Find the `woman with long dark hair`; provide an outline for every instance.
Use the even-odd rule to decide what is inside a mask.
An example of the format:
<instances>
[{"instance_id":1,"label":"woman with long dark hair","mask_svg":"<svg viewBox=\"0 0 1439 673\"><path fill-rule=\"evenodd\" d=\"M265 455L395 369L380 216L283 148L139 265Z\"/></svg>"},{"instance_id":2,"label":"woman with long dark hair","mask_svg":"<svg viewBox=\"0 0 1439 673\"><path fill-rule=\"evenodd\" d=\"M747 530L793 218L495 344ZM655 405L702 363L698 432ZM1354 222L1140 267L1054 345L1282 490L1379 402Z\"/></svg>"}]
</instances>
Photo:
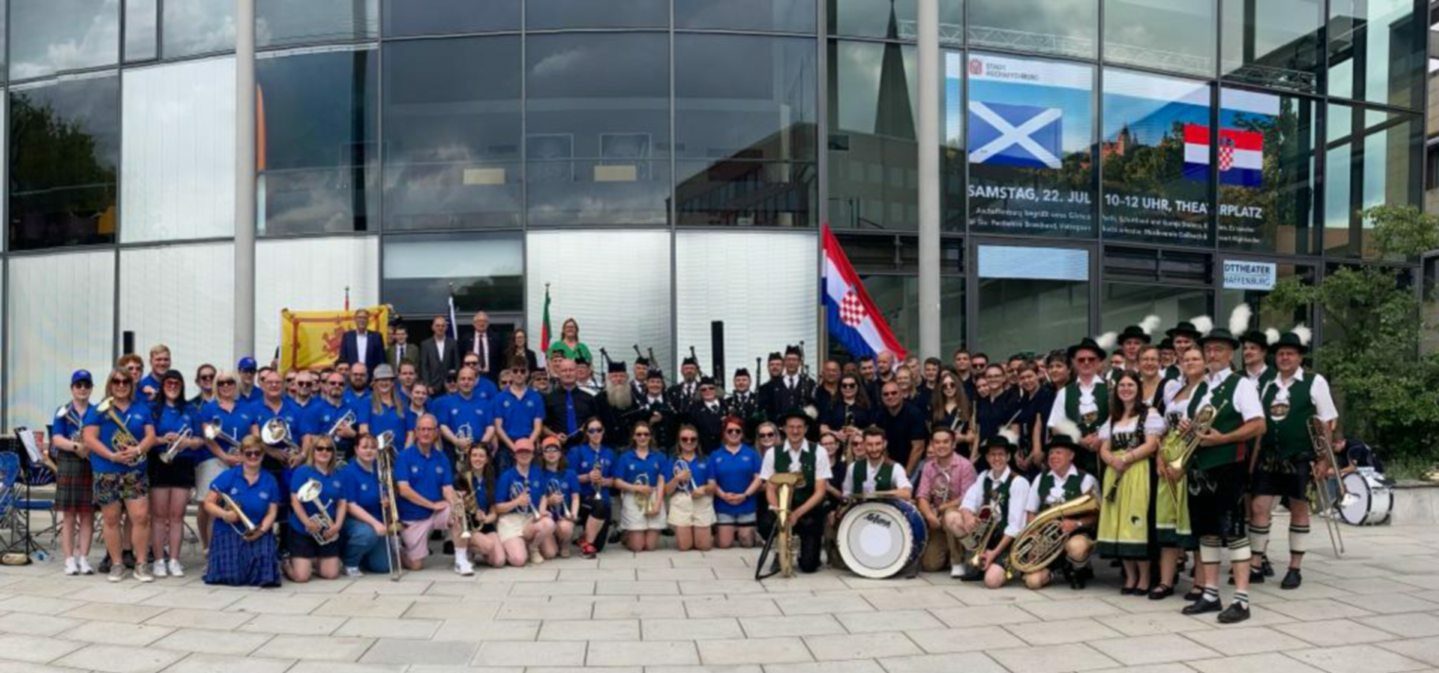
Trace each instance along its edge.
<instances>
[{"instance_id":1,"label":"woman with long dark hair","mask_svg":"<svg viewBox=\"0 0 1439 673\"><path fill-rule=\"evenodd\" d=\"M182 578L185 574L180 560L184 526L183 520L191 489L196 485L192 450L200 448L203 444L185 395L185 384L182 374L177 369L170 369L160 376L157 400L152 409L152 419L159 439L154 446L147 462L151 489L150 496L152 527L153 574L157 577L173 576ZM162 457L172 444L179 450L168 462ZM190 433L189 437L181 437L187 429Z\"/></svg>"},{"instance_id":2,"label":"woman with long dark hair","mask_svg":"<svg viewBox=\"0 0 1439 673\"><path fill-rule=\"evenodd\" d=\"M1098 430L1101 441L1100 458L1106 465L1101 486L1102 501L1097 538L1097 548L1102 557L1122 560L1125 578L1122 594L1147 594L1150 589L1150 566L1148 560L1148 532L1150 492L1150 459L1157 451L1165 426L1162 415L1140 399L1142 384L1138 372L1123 371L1117 375L1110 397L1110 418Z\"/></svg>"}]
</instances>

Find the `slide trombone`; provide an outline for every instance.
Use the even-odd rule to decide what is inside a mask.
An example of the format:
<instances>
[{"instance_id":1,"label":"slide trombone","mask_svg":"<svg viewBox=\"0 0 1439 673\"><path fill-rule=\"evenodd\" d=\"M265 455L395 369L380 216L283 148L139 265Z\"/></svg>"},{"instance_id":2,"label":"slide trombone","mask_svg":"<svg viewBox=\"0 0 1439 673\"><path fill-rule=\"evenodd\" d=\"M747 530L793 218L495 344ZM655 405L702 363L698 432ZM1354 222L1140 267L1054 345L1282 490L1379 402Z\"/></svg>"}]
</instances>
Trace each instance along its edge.
<instances>
[{"instance_id":1,"label":"slide trombone","mask_svg":"<svg viewBox=\"0 0 1439 673\"><path fill-rule=\"evenodd\" d=\"M398 536L401 530L401 525L395 497L396 491L393 478L394 460L391 452L393 448L393 434L387 430L376 439L377 451L376 465L383 521L386 529L386 548L391 580L396 581L400 578L401 566L401 550Z\"/></svg>"},{"instance_id":2,"label":"slide trombone","mask_svg":"<svg viewBox=\"0 0 1439 673\"><path fill-rule=\"evenodd\" d=\"M1327 482L1319 469L1321 464L1334 465L1334 456L1332 434L1327 423L1317 416L1312 416L1307 425L1315 460L1314 466L1310 473L1320 511L1317 515L1323 520L1336 557L1341 557L1345 550L1336 505L1330 495ZM1336 468L1335 474L1339 487L1341 497L1346 496L1342 477Z\"/></svg>"},{"instance_id":3,"label":"slide trombone","mask_svg":"<svg viewBox=\"0 0 1439 673\"><path fill-rule=\"evenodd\" d=\"M97 411L103 414L118 427L111 438L110 448L114 453L136 447L140 443L128 429L123 421L114 411L114 397L106 397L96 407ZM129 464L134 465L140 465L146 461L146 455L142 452Z\"/></svg>"},{"instance_id":4,"label":"slide trombone","mask_svg":"<svg viewBox=\"0 0 1439 673\"><path fill-rule=\"evenodd\" d=\"M323 485L317 479L308 479L296 492L296 498L303 504L315 504L317 512L311 517L319 523L320 530L310 533L317 544L322 545L330 543L334 539L326 537L325 532L336 524L327 511L332 502L320 502Z\"/></svg>"}]
</instances>

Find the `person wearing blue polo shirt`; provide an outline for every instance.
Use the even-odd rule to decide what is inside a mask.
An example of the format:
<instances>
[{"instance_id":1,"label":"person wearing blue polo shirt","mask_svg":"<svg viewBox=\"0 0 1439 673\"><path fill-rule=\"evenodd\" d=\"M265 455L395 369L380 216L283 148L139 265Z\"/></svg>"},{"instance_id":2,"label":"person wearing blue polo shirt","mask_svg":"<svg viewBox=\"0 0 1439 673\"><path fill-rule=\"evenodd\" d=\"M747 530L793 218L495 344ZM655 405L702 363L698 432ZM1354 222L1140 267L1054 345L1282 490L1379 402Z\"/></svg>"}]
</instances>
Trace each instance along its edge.
<instances>
[{"instance_id":1,"label":"person wearing blue polo shirt","mask_svg":"<svg viewBox=\"0 0 1439 673\"><path fill-rule=\"evenodd\" d=\"M403 445L407 446L415 442L415 431L420 417L428 413L434 413L438 416L441 412L438 405L434 404L428 386L422 381L415 381L405 390L408 394L405 400L404 412L407 435L404 439Z\"/></svg>"},{"instance_id":2,"label":"person wearing blue polo shirt","mask_svg":"<svg viewBox=\"0 0 1439 673\"><path fill-rule=\"evenodd\" d=\"M533 444L538 442L545 414L545 401L536 391L529 387L527 363L523 357L516 357L509 364L510 377L508 386L495 397L492 408L501 454L508 453L512 454L515 440L527 439Z\"/></svg>"},{"instance_id":3,"label":"person wearing blue polo shirt","mask_svg":"<svg viewBox=\"0 0 1439 673\"><path fill-rule=\"evenodd\" d=\"M323 376L321 397L311 402L304 417L304 446L307 450L311 443L320 437L330 435L333 429L331 439L335 441L342 456L348 458L358 429L358 418L350 407L343 402L344 375L336 371L332 371ZM353 423L340 423L349 414L357 421Z\"/></svg>"},{"instance_id":4,"label":"person wearing blue polo shirt","mask_svg":"<svg viewBox=\"0 0 1439 673\"><path fill-rule=\"evenodd\" d=\"M359 421L361 435L370 434L377 438L386 431L391 433L390 446L403 446L408 434L405 418L405 411L395 386L395 378L392 368L386 364L381 364L375 368L373 380L373 390L356 411Z\"/></svg>"},{"instance_id":5,"label":"person wearing blue polo shirt","mask_svg":"<svg viewBox=\"0 0 1439 673\"><path fill-rule=\"evenodd\" d=\"M236 369L239 375L239 383L238 398L247 403L252 403L259 400L262 393L255 384L258 368L256 361L253 357L245 356L238 361Z\"/></svg>"},{"instance_id":6,"label":"person wearing blue polo shirt","mask_svg":"<svg viewBox=\"0 0 1439 673\"><path fill-rule=\"evenodd\" d=\"M715 483L716 545L721 549L733 546L737 538L741 547L750 548L756 543L755 526L757 518L757 492L764 486L760 475L762 458L756 450L744 442L744 420L730 415L725 420L721 446L709 455L709 468Z\"/></svg>"},{"instance_id":7,"label":"person wearing blue polo shirt","mask_svg":"<svg viewBox=\"0 0 1439 673\"><path fill-rule=\"evenodd\" d=\"M216 397L202 407L195 420L203 427L206 423L212 425L219 431L214 440L206 439L205 444L209 451L209 455L199 454L196 469L196 494L208 493L210 482L226 469L240 464L241 460L237 454L240 442L247 436L257 433L251 406L238 399L238 378L234 372L220 372L216 378ZM203 549L209 549L210 516L202 509L197 519Z\"/></svg>"},{"instance_id":8,"label":"person wearing blue polo shirt","mask_svg":"<svg viewBox=\"0 0 1439 673\"><path fill-rule=\"evenodd\" d=\"M293 582L306 583L316 574L323 579L339 578L341 567L340 557L341 551L340 535L347 513L343 481L338 472L335 445L328 437L322 437L311 443L305 454L305 463L294 470L289 487L290 507L286 547L290 554L284 568L286 576ZM308 489L317 492L313 500L302 499Z\"/></svg>"},{"instance_id":9,"label":"person wearing blue polo shirt","mask_svg":"<svg viewBox=\"0 0 1439 673\"><path fill-rule=\"evenodd\" d=\"M625 546L634 552L652 551L658 548L660 532L667 526L662 497L668 470L668 462L663 454L653 447L653 431L648 421L640 420L633 425L631 431L631 449L621 454L616 468L614 484L622 492L621 529L625 532Z\"/></svg>"},{"instance_id":10,"label":"person wearing blue polo shirt","mask_svg":"<svg viewBox=\"0 0 1439 673\"><path fill-rule=\"evenodd\" d=\"M582 557L592 558L603 548L607 540L611 512L610 495L616 461L614 453L609 447L604 446L605 426L602 420L597 417L590 417L583 425L585 442L570 449L567 459L569 466L576 472L580 486L579 521L583 522L584 529L581 545Z\"/></svg>"},{"instance_id":11,"label":"person wearing blue polo shirt","mask_svg":"<svg viewBox=\"0 0 1439 673\"><path fill-rule=\"evenodd\" d=\"M388 545L390 535L386 527L377 462L378 452L375 436L362 433L356 444L355 459L346 464L340 471L347 511L347 516L343 525L343 545L342 558L346 577L360 577L364 572L391 573Z\"/></svg>"},{"instance_id":12,"label":"person wearing blue polo shirt","mask_svg":"<svg viewBox=\"0 0 1439 673\"><path fill-rule=\"evenodd\" d=\"M83 439L83 430L86 416L91 413L90 399L94 385L91 373L83 368L72 372L70 388L71 401L58 409L50 429L51 449L56 456L57 472L55 508L62 516L60 526L60 543L65 559L65 575L91 575L95 572L88 562L94 522L93 475Z\"/></svg>"},{"instance_id":13,"label":"person wearing blue polo shirt","mask_svg":"<svg viewBox=\"0 0 1439 673\"><path fill-rule=\"evenodd\" d=\"M151 372L143 377L138 384L137 399L143 399L150 403L156 402L161 391L161 380L170 369L171 365L171 353L168 347L163 344L157 344L150 349L149 354Z\"/></svg>"},{"instance_id":14,"label":"person wearing blue polo shirt","mask_svg":"<svg viewBox=\"0 0 1439 673\"><path fill-rule=\"evenodd\" d=\"M146 456L156 439L149 409L135 400L135 380L125 371L116 370L106 379L105 396L110 403L107 413L101 413L97 407L89 410L84 421L83 440L90 453L89 459L94 477L93 492L95 505L102 511L103 537L111 562L108 578L111 582L122 581L126 569L122 555L121 510L131 521L131 540L136 558L134 577L141 582L151 582L154 578L148 565L148 543L150 535L149 486L146 470Z\"/></svg>"},{"instance_id":15,"label":"person wearing blue polo shirt","mask_svg":"<svg viewBox=\"0 0 1439 673\"><path fill-rule=\"evenodd\" d=\"M666 487L667 522L674 532L677 548L681 551L697 550L708 551L713 545L712 529L715 519L713 497L714 483L708 464L700 449L700 434L695 425L684 423L679 426L675 457L668 463Z\"/></svg>"},{"instance_id":16,"label":"person wearing blue polo shirt","mask_svg":"<svg viewBox=\"0 0 1439 673\"><path fill-rule=\"evenodd\" d=\"M274 478L262 470L263 445L259 437L249 436L243 439L239 454L243 461L241 465L227 469L210 482L201 507L213 522L211 536L214 542L207 555L207 568L204 578L205 584L270 587L280 586L280 572L276 541L273 528L277 514L277 502L284 496ZM231 503L240 509L232 509Z\"/></svg>"},{"instance_id":17,"label":"person wearing blue polo shirt","mask_svg":"<svg viewBox=\"0 0 1439 673\"><path fill-rule=\"evenodd\" d=\"M266 367L258 375L262 395L260 400L250 405L256 428L262 432L266 425L277 419L287 427L288 441L272 445L265 445L266 455L261 467L273 477L284 491L288 493L291 472L304 460L303 450L298 448L303 440L300 434L304 412L292 399L285 397L282 376L274 369ZM277 534L278 539L285 540L284 528L288 526L289 498L281 498L278 504L277 522L284 522ZM298 450L290 450L291 444Z\"/></svg>"},{"instance_id":18,"label":"person wearing blue polo shirt","mask_svg":"<svg viewBox=\"0 0 1439 673\"><path fill-rule=\"evenodd\" d=\"M509 564L518 567L528 562L535 565L543 563L545 559L538 547L541 541L554 535L555 523L547 513L545 499L545 481L542 466L534 464L534 445L527 439L523 438L515 442L515 464L501 473L496 485L495 509L500 515L497 524L497 532Z\"/></svg>"},{"instance_id":19,"label":"person wearing blue polo shirt","mask_svg":"<svg viewBox=\"0 0 1439 673\"><path fill-rule=\"evenodd\" d=\"M417 442L406 449L397 457L394 476L399 497L398 507L400 519L404 526L402 537L404 544L404 566L411 571L423 569L423 561L429 554L428 541L431 530L446 529L456 549L465 549L465 542L459 538L459 518L451 516L453 505L459 501L453 486L453 473L450 461L438 445L438 421L429 414L421 417L416 428ZM454 570L459 575L473 575L473 567L465 554L456 554Z\"/></svg>"},{"instance_id":20,"label":"person wearing blue polo shirt","mask_svg":"<svg viewBox=\"0 0 1439 673\"><path fill-rule=\"evenodd\" d=\"M371 383L369 371L364 363L357 362L351 364L346 375L347 381L343 395L343 401L358 413L359 408L368 406L371 391L370 387Z\"/></svg>"},{"instance_id":21,"label":"person wearing blue polo shirt","mask_svg":"<svg viewBox=\"0 0 1439 673\"><path fill-rule=\"evenodd\" d=\"M480 379L475 369L466 366L458 374L458 388L455 394L446 396L441 408L439 432L448 446L452 448L454 457L466 455L470 446L476 443L492 445L494 434L491 395L485 395L477 386Z\"/></svg>"},{"instance_id":22,"label":"person wearing blue polo shirt","mask_svg":"<svg viewBox=\"0 0 1439 673\"><path fill-rule=\"evenodd\" d=\"M557 554L563 558L569 558L579 505L580 485L575 471L568 465L559 436L549 435L541 443L541 464L545 485L544 494L548 515L554 523L554 533L548 538L540 540L540 551L544 558L553 558Z\"/></svg>"}]
</instances>

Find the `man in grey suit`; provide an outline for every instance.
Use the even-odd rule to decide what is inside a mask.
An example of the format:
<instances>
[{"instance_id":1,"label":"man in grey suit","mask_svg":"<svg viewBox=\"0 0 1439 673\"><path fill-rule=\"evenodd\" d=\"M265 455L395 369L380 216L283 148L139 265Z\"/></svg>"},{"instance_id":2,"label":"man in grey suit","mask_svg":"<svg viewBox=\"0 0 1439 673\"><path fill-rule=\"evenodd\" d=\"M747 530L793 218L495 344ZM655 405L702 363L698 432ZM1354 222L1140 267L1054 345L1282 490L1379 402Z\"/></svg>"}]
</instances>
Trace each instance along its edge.
<instances>
[{"instance_id":1,"label":"man in grey suit","mask_svg":"<svg viewBox=\"0 0 1439 673\"><path fill-rule=\"evenodd\" d=\"M432 391L443 391L447 373L459 369L458 344L455 339L449 338L448 321L444 315L434 317L431 324L432 336L421 344L419 358L419 376Z\"/></svg>"},{"instance_id":2,"label":"man in grey suit","mask_svg":"<svg viewBox=\"0 0 1439 673\"><path fill-rule=\"evenodd\" d=\"M394 370L398 371L402 363L408 362L415 366L417 371L419 367L419 347L408 343L408 336L407 329L403 323L395 323L391 329L391 345L386 349L385 362L391 366Z\"/></svg>"}]
</instances>

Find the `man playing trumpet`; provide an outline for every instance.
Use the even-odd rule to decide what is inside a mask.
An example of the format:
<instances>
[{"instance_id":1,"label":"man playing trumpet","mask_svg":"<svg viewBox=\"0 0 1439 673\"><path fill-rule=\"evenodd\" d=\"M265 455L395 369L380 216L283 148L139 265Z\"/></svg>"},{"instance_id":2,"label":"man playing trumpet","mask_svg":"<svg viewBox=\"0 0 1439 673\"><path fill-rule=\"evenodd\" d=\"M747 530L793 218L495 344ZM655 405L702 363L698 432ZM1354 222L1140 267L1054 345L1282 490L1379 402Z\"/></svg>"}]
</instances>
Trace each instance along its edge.
<instances>
[{"instance_id":1,"label":"man playing trumpet","mask_svg":"<svg viewBox=\"0 0 1439 673\"><path fill-rule=\"evenodd\" d=\"M965 582L982 578L986 587L992 589L1002 587L1011 576L1004 564L1004 558L1009 546L1028 522L1026 508L1030 490L1030 483L1011 468L1011 461L1018 448L1009 430L987 439L982 448L987 468L965 492L956 516L945 517L945 534L957 538L979 536L974 542L975 549L962 549L961 553L973 554L967 560L977 560L961 578ZM960 556L962 564L967 558ZM956 526L949 527L957 519Z\"/></svg>"}]
</instances>

